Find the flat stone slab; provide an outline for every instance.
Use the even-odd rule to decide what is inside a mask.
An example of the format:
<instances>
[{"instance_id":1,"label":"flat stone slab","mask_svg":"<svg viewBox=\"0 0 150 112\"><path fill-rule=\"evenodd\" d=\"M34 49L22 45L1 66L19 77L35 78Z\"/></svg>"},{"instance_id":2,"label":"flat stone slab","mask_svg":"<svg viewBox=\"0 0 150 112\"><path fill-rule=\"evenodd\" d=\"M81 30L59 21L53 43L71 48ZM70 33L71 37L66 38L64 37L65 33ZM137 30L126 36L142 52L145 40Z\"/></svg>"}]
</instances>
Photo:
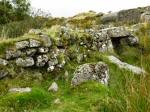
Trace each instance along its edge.
<instances>
[{"instance_id":1,"label":"flat stone slab","mask_svg":"<svg viewBox=\"0 0 150 112\"><path fill-rule=\"evenodd\" d=\"M108 56L109 61L117 65L119 68L128 70L134 73L135 74L142 74L147 72L143 69L139 67L131 65L127 63L123 62L114 56Z\"/></svg>"},{"instance_id":2,"label":"flat stone slab","mask_svg":"<svg viewBox=\"0 0 150 112\"><path fill-rule=\"evenodd\" d=\"M32 89L28 87L24 88L13 88L9 89L9 92L14 93L27 93L32 91Z\"/></svg>"},{"instance_id":3,"label":"flat stone slab","mask_svg":"<svg viewBox=\"0 0 150 112\"><path fill-rule=\"evenodd\" d=\"M25 41L16 42L16 48L19 49L23 49L29 47L29 41L23 40Z\"/></svg>"}]
</instances>

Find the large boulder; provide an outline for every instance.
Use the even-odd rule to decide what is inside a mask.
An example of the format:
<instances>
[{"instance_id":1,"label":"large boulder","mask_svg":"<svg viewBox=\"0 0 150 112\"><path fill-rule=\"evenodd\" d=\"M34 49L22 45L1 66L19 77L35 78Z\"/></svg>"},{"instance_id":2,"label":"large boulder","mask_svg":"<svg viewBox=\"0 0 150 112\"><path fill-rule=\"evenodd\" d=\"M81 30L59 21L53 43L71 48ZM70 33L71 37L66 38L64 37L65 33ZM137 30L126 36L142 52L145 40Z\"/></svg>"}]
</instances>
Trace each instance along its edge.
<instances>
[{"instance_id":1,"label":"large boulder","mask_svg":"<svg viewBox=\"0 0 150 112\"><path fill-rule=\"evenodd\" d=\"M107 28L102 30L104 34L105 33L106 33L110 39L111 40L108 40L103 44L104 48L102 46L101 48L103 48L103 49L108 47L109 49L113 48L117 48L121 45L137 45L139 42L138 38L132 34L130 30L128 28L121 26L119 27L115 27Z\"/></svg>"},{"instance_id":2,"label":"large boulder","mask_svg":"<svg viewBox=\"0 0 150 112\"><path fill-rule=\"evenodd\" d=\"M25 41L27 40L24 41L16 42L16 48L19 49L23 49L29 47L29 41Z\"/></svg>"},{"instance_id":3,"label":"large boulder","mask_svg":"<svg viewBox=\"0 0 150 112\"><path fill-rule=\"evenodd\" d=\"M127 37L131 35L130 31L129 31L124 27L113 27L109 28L103 30L107 30L107 35L108 33L109 37L113 38L122 37Z\"/></svg>"},{"instance_id":4,"label":"large boulder","mask_svg":"<svg viewBox=\"0 0 150 112\"><path fill-rule=\"evenodd\" d=\"M133 8L135 9L122 10L118 12L117 22L119 22L123 24L125 23L128 24L134 24L140 22L140 17L143 11L144 10L146 9L138 8Z\"/></svg>"},{"instance_id":5,"label":"large boulder","mask_svg":"<svg viewBox=\"0 0 150 112\"><path fill-rule=\"evenodd\" d=\"M25 67L30 67L34 65L34 59L31 57L25 57L27 58L22 59L24 58L20 58L16 59L16 63L18 66Z\"/></svg>"},{"instance_id":6,"label":"large boulder","mask_svg":"<svg viewBox=\"0 0 150 112\"><path fill-rule=\"evenodd\" d=\"M74 73L74 75L71 82L72 86L75 86L80 84L84 82L86 82L90 80L93 80L99 82L103 84L107 84L106 85L108 84L109 75L109 71L108 67L105 63L101 62L94 64L85 64L81 65L78 67L76 69Z\"/></svg>"}]
</instances>

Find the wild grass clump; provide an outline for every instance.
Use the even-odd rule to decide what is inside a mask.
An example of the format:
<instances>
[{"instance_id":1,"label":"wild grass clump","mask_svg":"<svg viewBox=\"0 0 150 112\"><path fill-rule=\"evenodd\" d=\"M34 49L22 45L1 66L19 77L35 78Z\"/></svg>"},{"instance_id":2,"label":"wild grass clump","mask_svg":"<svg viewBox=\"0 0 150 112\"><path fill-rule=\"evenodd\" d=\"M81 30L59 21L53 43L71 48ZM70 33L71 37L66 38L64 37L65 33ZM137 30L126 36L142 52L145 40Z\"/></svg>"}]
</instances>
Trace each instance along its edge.
<instances>
[{"instance_id":1,"label":"wild grass clump","mask_svg":"<svg viewBox=\"0 0 150 112\"><path fill-rule=\"evenodd\" d=\"M39 18L41 17L37 17L35 18L29 18L25 20L13 22L8 23L4 25L0 25L0 38L13 38L18 37L24 35L24 34L29 32L29 30L33 28L34 29L36 29L43 28L45 23L47 20L47 18L41 18L43 17Z\"/></svg>"},{"instance_id":2,"label":"wild grass clump","mask_svg":"<svg viewBox=\"0 0 150 112\"><path fill-rule=\"evenodd\" d=\"M2 97L1 96L0 103L0 110L3 111L12 112L10 111L14 112L27 111L31 111L32 109L41 108L47 107L50 106L51 102L51 97L46 91L41 88L32 88L32 92L28 93L8 93L6 96Z\"/></svg>"}]
</instances>

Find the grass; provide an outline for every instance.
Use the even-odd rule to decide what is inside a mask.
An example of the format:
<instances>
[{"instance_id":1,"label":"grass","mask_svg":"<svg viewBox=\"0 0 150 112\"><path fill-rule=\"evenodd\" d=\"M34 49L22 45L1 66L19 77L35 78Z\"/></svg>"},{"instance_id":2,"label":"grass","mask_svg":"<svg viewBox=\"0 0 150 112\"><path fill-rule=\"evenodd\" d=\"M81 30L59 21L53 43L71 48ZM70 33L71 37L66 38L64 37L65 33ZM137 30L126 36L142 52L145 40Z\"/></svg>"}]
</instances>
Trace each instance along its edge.
<instances>
[{"instance_id":1,"label":"grass","mask_svg":"<svg viewBox=\"0 0 150 112\"><path fill-rule=\"evenodd\" d=\"M30 93L20 93L16 94L10 93L5 96L7 97L2 97L0 100L0 111L7 111L5 112L13 111L18 112L22 111L29 110L29 111L39 107L41 108L48 107L50 105L51 101L51 96L45 91L41 89L43 88L32 88L32 92Z\"/></svg>"},{"instance_id":2,"label":"grass","mask_svg":"<svg viewBox=\"0 0 150 112\"><path fill-rule=\"evenodd\" d=\"M19 96L15 94L8 94L6 91L6 95L1 95L0 104L4 103L5 106L3 108L8 110L13 108L13 112L17 112L26 110L30 112L50 112L48 111L57 112L94 112L138 112L136 111L144 112L148 112L150 103L149 99L150 97L149 85L150 83L150 78L148 74L146 77L142 76L137 76L128 71L120 69L115 65L109 62L105 57L106 54L101 54L97 52L93 52L94 55L89 56L87 61L83 62L84 63L92 62L105 61L108 65L110 69L110 81L108 86L104 86L98 83L94 82L88 82L81 85L76 88L72 88L70 85L70 81L75 68L79 65L75 62L70 62L66 65L64 70L59 72L59 76L59 80L56 80L52 75L58 76L55 73L51 74L42 73L44 77L42 81L32 78L32 74L37 74L32 71L27 71L28 75L24 73L24 77L20 76L10 80L5 80L7 79L1 81L1 88L5 84L10 84L5 87L8 89L11 87L33 87L33 91L29 94L19 94ZM59 91L56 93L46 91L50 85L54 80L58 83L59 87ZM67 70L69 73L69 82L64 81L64 72ZM61 104L55 104L53 103L56 98L60 98ZM19 108L20 104L16 101L19 99L24 104L22 108ZM41 101L38 106L39 100ZM34 102L29 102L32 100ZM49 102L48 104L45 102Z\"/></svg>"}]
</instances>

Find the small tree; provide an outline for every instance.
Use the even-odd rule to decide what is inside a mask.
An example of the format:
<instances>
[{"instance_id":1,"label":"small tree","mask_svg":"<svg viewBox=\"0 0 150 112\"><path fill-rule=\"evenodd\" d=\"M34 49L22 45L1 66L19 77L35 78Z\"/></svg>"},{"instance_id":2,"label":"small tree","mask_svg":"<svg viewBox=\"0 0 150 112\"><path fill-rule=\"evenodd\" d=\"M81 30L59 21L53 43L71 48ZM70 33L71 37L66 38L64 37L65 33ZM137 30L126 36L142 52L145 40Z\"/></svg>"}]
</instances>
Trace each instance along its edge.
<instances>
[{"instance_id":1,"label":"small tree","mask_svg":"<svg viewBox=\"0 0 150 112\"><path fill-rule=\"evenodd\" d=\"M13 15L13 8L10 2L11 1L5 0L1 0L0 3L0 24L4 24L10 22Z\"/></svg>"},{"instance_id":2,"label":"small tree","mask_svg":"<svg viewBox=\"0 0 150 112\"><path fill-rule=\"evenodd\" d=\"M16 13L17 20L21 20L25 19L25 17L29 16L30 7L30 3L29 0L13 0L12 2L14 7L15 15Z\"/></svg>"}]
</instances>

